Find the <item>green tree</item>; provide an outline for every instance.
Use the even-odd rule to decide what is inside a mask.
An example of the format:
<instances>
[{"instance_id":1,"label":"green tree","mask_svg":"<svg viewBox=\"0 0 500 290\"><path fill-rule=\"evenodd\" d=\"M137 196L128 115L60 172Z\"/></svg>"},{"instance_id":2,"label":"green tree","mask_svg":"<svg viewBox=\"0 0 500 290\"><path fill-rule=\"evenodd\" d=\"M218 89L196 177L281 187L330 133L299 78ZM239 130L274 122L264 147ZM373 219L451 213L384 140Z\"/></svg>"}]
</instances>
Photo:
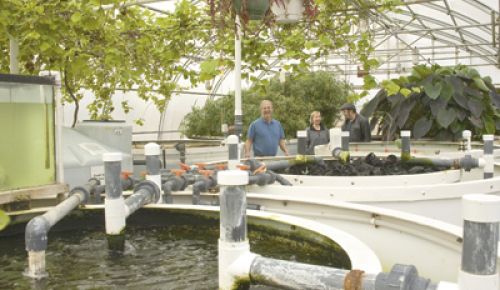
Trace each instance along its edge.
<instances>
[{"instance_id":1,"label":"green tree","mask_svg":"<svg viewBox=\"0 0 500 290\"><path fill-rule=\"evenodd\" d=\"M89 89L95 97L89 107L92 119L110 119L115 105L111 99L116 89L137 90L139 98L153 101L161 112L164 108L174 89L185 89L179 85L179 79L185 79L193 86L222 75L234 67L234 14L223 12L220 16L228 21L222 22L220 18L211 19L207 2L180 0L172 13L153 13L139 6L127 6L125 0L89 0L85 1L37 0L1 0L0 5L0 72L8 72L9 46L9 37L19 41L19 57L21 74L37 74L42 70L58 71L62 74L63 93L66 100L77 104L83 96L83 89ZM253 72L270 70L275 64L271 57L287 64L282 67L286 70L295 73L307 70L314 59L330 54L349 53L352 59L358 59L363 68L368 71L379 64L369 56L373 49L371 43L373 36L367 32L360 33L354 29L361 20L356 13L343 13L355 9L365 9L370 6L376 7L378 13L382 13L400 2L395 0L346 1L316 0L318 11L314 18L295 25L270 25L270 22L254 21L247 22L242 42L242 76L258 84L262 79L251 76ZM132 109L126 101L121 103L125 113ZM230 0L220 0L225 3Z\"/></svg>"},{"instance_id":2,"label":"green tree","mask_svg":"<svg viewBox=\"0 0 500 290\"><path fill-rule=\"evenodd\" d=\"M295 138L296 131L305 129L309 124L309 116L312 111L316 110L322 113L324 124L328 127L332 127L339 117L340 106L345 102L354 100L350 95L352 91L349 85L342 81L336 80L333 74L326 72L310 72L312 73L291 74L283 84L279 82L279 77L274 77L264 86L254 86L242 93L244 116L243 115L244 134L252 121L260 117L259 105L262 100L267 99L273 101L274 113L274 118L280 121L284 127L287 138ZM231 95L214 100L209 100L203 108L193 107L192 112L184 118L184 133L188 136L221 136L221 123L234 124L234 96Z\"/></svg>"}]
</instances>

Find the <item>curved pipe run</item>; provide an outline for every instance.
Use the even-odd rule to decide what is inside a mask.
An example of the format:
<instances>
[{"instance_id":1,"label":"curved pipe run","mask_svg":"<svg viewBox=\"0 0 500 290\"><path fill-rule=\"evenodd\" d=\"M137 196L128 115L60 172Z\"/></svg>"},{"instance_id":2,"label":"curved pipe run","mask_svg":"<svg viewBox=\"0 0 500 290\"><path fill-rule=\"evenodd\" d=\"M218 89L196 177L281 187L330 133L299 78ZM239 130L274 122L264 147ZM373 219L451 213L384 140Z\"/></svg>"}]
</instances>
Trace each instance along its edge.
<instances>
[{"instance_id":1,"label":"curved pipe run","mask_svg":"<svg viewBox=\"0 0 500 290\"><path fill-rule=\"evenodd\" d=\"M39 279L47 276L45 269L45 251L47 247L48 239L48 233L53 226L79 205L86 203L89 199L91 194L98 185L98 181L92 178L86 185L73 188L70 192L70 196L66 199L45 213L30 220L27 225L25 231L25 245L28 252L28 269L25 275L32 278Z\"/></svg>"}]
</instances>

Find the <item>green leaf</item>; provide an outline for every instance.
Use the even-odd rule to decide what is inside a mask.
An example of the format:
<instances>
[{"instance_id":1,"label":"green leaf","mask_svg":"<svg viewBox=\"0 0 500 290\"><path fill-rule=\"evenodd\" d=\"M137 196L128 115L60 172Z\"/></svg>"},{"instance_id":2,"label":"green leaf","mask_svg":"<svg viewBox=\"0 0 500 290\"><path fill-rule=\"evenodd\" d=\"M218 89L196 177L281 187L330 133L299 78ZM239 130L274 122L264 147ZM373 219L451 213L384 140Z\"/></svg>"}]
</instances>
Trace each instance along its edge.
<instances>
[{"instance_id":1,"label":"green leaf","mask_svg":"<svg viewBox=\"0 0 500 290\"><path fill-rule=\"evenodd\" d=\"M490 91L489 89L484 82L479 76L477 76L473 78L473 80L477 87L481 90L486 92Z\"/></svg>"},{"instance_id":2,"label":"green leaf","mask_svg":"<svg viewBox=\"0 0 500 290\"><path fill-rule=\"evenodd\" d=\"M484 109L484 107L483 103L479 100L472 98L470 98L467 103L469 109L474 117L479 118L481 115Z\"/></svg>"},{"instance_id":3,"label":"green leaf","mask_svg":"<svg viewBox=\"0 0 500 290\"><path fill-rule=\"evenodd\" d=\"M362 79L364 80L363 89L365 90L369 90L375 88L377 85L377 83L375 79L372 75L367 75Z\"/></svg>"},{"instance_id":4,"label":"green leaf","mask_svg":"<svg viewBox=\"0 0 500 290\"><path fill-rule=\"evenodd\" d=\"M454 93L454 89L452 85L447 81L445 81L444 83L443 81L443 86L441 92L440 97L448 101L452 96Z\"/></svg>"},{"instance_id":5,"label":"green leaf","mask_svg":"<svg viewBox=\"0 0 500 290\"><path fill-rule=\"evenodd\" d=\"M496 125L494 119L490 116L486 114L485 113L482 117L482 120L484 124L484 133L487 134L495 134L496 129Z\"/></svg>"},{"instance_id":6,"label":"green leaf","mask_svg":"<svg viewBox=\"0 0 500 290\"><path fill-rule=\"evenodd\" d=\"M82 15L80 12L75 12L71 17L71 21L76 24L77 23L79 23L81 21Z\"/></svg>"},{"instance_id":7,"label":"green leaf","mask_svg":"<svg viewBox=\"0 0 500 290\"><path fill-rule=\"evenodd\" d=\"M406 88L402 88L400 91L400 92L404 97L408 97L412 92L412 91Z\"/></svg>"},{"instance_id":8,"label":"green leaf","mask_svg":"<svg viewBox=\"0 0 500 290\"><path fill-rule=\"evenodd\" d=\"M433 82L429 82L424 85L424 91L427 95L430 98L434 100L438 98L440 95L442 89L442 85L439 81L435 84L431 83Z\"/></svg>"},{"instance_id":9,"label":"green leaf","mask_svg":"<svg viewBox=\"0 0 500 290\"><path fill-rule=\"evenodd\" d=\"M393 80L384 80L381 85L387 91L387 95L390 96L391 96L399 92L400 90L400 86L396 84Z\"/></svg>"},{"instance_id":10,"label":"green leaf","mask_svg":"<svg viewBox=\"0 0 500 290\"><path fill-rule=\"evenodd\" d=\"M0 210L0 231L7 227L7 226L10 222L10 218L4 211Z\"/></svg>"},{"instance_id":11,"label":"green leaf","mask_svg":"<svg viewBox=\"0 0 500 290\"><path fill-rule=\"evenodd\" d=\"M438 112L437 117L437 121L440 126L446 129L456 118L457 116L456 111L452 108L448 109L442 109Z\"/></svg>"},{"instance_id":12,"label":"green leaf","mask_svg":"<svg viewBox=\"0 0 500 290\"><path fill-rule=\"evenodd\" d=\"M416 121L414 126L413 129L413 135L415 139L418 139L423 137L428 133L431 128L433 123L432 119L428 119L428 118L424 116L422 117Z\"/></svg>"},{"instance_id":13,"label":"green leaf","mask_svg":"<svg viewBox=\"0 0 500 290\"><path fill-rule=\"evenodd\" d=\"M44 52L48 50L51 46L50 44L46 42L42 42L42 45L41 43L40 48L41 52Z\"/></svg>"}]
</instances>

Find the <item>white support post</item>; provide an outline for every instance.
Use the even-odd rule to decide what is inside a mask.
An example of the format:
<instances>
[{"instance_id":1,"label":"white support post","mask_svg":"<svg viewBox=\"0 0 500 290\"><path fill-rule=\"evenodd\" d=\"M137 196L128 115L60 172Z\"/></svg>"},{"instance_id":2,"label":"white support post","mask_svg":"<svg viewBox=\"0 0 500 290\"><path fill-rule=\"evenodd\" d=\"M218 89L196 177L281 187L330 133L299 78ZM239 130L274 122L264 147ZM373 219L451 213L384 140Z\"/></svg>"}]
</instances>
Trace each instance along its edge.
<instances>
[{"instance_id":1,"label":"white support post","mask_svg":"<svg viewBox=\"0 0 500 290\"><path fill-rule=\"evenodd\" d=\"M407 130L404 130L400 132L402 144L401 151L401 160L406 161L410 159L411 159L411 147L410 143L411 131Z\"/></svg>"}]
</instances>

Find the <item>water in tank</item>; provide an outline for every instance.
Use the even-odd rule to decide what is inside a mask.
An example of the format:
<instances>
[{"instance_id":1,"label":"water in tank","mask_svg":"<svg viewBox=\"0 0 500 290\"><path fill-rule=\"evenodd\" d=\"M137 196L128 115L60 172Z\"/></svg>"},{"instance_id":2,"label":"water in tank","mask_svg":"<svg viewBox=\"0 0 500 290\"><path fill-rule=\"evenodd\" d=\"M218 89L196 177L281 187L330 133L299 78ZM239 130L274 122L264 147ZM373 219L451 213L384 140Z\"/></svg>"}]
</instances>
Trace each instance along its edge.
<instances>
[{"instance_id":1,"label":"water in tank","mask_svg":"<svg viewBox=\"0 0 500 290\"><path fill-rule=\"evenodd\" d=\"M54 96L52 80L38 77L11 75L0 75L0 191L55 183L54 128Z\"/></svg>"}]
</instances>

